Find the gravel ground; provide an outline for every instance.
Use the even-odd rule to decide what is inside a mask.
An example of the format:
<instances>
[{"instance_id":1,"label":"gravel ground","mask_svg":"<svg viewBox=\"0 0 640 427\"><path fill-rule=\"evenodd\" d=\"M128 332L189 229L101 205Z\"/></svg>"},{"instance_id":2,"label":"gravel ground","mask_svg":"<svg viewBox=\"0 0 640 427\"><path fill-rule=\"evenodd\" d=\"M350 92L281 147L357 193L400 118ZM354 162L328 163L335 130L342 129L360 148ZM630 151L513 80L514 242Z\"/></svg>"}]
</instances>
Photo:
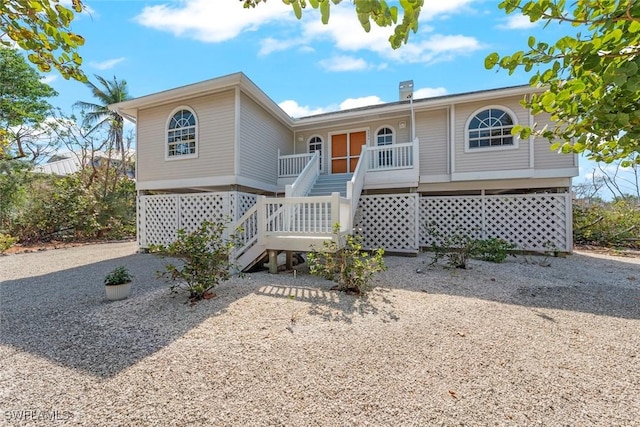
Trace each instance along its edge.
<instances>
[{"instance_id":1,"label":"gravel ground","mask_svg":"<svg viewBox=\"0 0 640 427\"><path fill-rule=\"evenodd\" d=\"M585 253L550 260L551 266L542 266L543 257L511 258L499 265L474 260L467 271L428 266L428 253L415 258L387 257L388 271L378 276L378 288L365 299L329 291L332 283L311 277L303 270L275 275L255 273L217 287L217 298L190 306L183 295L171 296L166 284L154 278L163 261L150 254L138 254L133 243L112 243L0 257L0 425L128 425L135 426L178 425L397 426L401 425L612 426L640 426L640 258L622 258ZM133 297L119 302L105 302L102 277L117 265L126 265L135 275Z\"/></svg>"}]
</instances>

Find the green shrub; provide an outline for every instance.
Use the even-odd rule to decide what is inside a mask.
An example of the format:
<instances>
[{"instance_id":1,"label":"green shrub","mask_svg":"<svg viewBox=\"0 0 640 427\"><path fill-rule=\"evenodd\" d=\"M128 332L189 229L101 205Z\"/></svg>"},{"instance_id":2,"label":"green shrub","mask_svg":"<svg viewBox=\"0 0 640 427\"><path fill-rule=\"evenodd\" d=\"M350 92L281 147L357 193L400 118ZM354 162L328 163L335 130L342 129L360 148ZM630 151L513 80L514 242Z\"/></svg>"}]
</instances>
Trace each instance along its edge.
<instances>
[{"instance_id":1,"label":"green shrub","mask_svg":"<svg viewBox=\"0 0 640 427\"><path fill-rule=\"evenodd\" d=\"M497 263L502 263L506 258L510 251L516 249L516 246L500 238L495 238L481 239L472 237L469 232L457 228L450 233L445 235L438 230L436 223L431 223L427 225L427 232L432 236L433 240L431 248L434 253L434 257L431 264L436 264L440 259L445 258L448 266L452 268L466 269L470 258L477 258L486 261Z\"/></svg>"},{"instance_id":2,"label":"green shrub","mask_svg":"<svg viewBox=\"0 0 640 427\"><path fill-rule=\"evenodd\" d=\"M168 245L151 245L150 251L181 260L183 265L165 264L165 271L159 271L157 276L162 277L171 282L170 288L172 292L188 291L190 300L196 301L213 296L212 289L221 282L230 279L233 271L237 268L230 258L231 251L234 246L234 239L225 239L224 234L228 221L214 222L203 221L199 228L190 233L183 229L177 230L177 239Z\"/></svg>"},{"instance_id":3,"label":"green shrub","mask_svg":"<svg viewBox=\"0 0 640 427\"><path fill-rule=\"evenodd\" d=\"M7 234L0 233L0 254L3 253L17 243L17 239Z\"/></svg>"},{"instance_id":4,"label":"green shrub","mask_svg":"<svg viewBox=\"0 0 640 427\"><path fill-rule=\"evenodd\" d=\"M133 279L133 275L129 273L126 267L122 266L119 266L107 274L104 279L104 284L107 286L112 286L124 284L129 282Z\"/></svg>"},{"instance_id":5,"label":"green shrub","mask_svg":"<svg viewBox=\"0 0 640 427\"><path fill-rule=\"evenodd\" d=\"M501 238L490 238L488 239L483 239L477 240L472 256L482 260L497 263L502 263L506 258L510 251L516 249L516 245L512 244Z\"/></svg>"},{"instance_id":6,"label":"green shrub","mask_svg":"<svg viewBox=\"0 0 640 427\"><path fill-rule=\"evenodd\" d=\"M582 244L615 247L623 246L630 247L640 247L640 204L634 199L621 199L611 202L591 202L580 199L573 202L573 220L574 240L575 244Z\"/></svg>"},{"instance_id":7,"label":"green shrub","mask_svg":"<svg viewBox=\"0 0 640 427\"><path fill-rule=\"evenodd\" d=\"M309 254L308 259L311 274L337 282L335 289L360 295L372 289L371 281L375 273L386 270L383 257L384 249L380 248L370 253L362 249L361 236L353 235L346 235L344 245L339 244L340 238L340 225L335 223L333 231L337 241L333 240L324 242L322 248Z\"/></svg>"}]
</instances>

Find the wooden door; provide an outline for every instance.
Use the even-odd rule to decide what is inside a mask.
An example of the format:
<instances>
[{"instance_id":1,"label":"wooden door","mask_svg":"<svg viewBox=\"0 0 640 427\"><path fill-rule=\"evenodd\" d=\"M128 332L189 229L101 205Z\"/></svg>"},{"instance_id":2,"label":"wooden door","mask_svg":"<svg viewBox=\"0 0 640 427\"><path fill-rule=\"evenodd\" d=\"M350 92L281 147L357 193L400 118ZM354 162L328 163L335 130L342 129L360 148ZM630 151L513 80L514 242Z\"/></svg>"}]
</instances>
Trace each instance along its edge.
<instances>
[{"instance_id":1,"label":"wooden door","mask_svg":"<svg viewBox=\"0 0 640 427\"><path fill-rule=\"evenodd\" d=\"M350 173L354 172L361 152L361 147L366 144L366 131L361 131L342 134L336 134L331 136L331 173L335 174L342 173Z\"/></svg>"},{"instance_id":2,"label":"wooden door","mask_svg":"<svg viewBox=\"0 0 640 427\"><path fill-rule=\"evenodd\" d=\"M331 135L331 151L332 155L331 166L331 173L346 173L347 171L348 146L347 143L348 138L348 134L341 134L337 135Z\"/></svg>"},{"instance_id":3,"label":"wooden door","mask_svg":"<svg viewBox=\"0 0 640 427\"><path fill-rule=\"evenodd\" d=\"M349 144L350 150L350 156L349 158L350 168L349 172L354 172L358 162L361 151L362 146L366 144L366 131L362 131L349 134L350 138Z\"/></svg>"}]
</instances>

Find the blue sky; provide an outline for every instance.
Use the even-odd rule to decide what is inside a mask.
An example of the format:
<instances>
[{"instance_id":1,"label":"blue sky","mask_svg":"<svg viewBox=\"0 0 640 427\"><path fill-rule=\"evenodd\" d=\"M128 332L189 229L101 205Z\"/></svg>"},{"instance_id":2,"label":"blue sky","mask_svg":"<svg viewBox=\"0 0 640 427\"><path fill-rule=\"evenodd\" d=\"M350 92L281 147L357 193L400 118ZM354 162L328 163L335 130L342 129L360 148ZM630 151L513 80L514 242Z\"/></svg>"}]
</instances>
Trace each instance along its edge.
<instances>
[{"instance_id":1,"label":"blue sky","mask_svg":"<svg viewBox=\"0 0 640 427\"><path fill-rule=\"evenodd\" d=\"M409 44L394 52L386 42L391 30L374 27L366 34L358 23L352 4L348 1L332 8L329 26L322 25L318 13L308 7L300 21L296 20L290 8L278 0L270 0L254 9L243 9L239 0L167 0L151 1L85 0L89 10L75 19L71 29L85 37L87 43L80 50L86 74L92 79L95 73L108 79L115 76L128 82L130 94L135 97L232 73L242 71L293 117L398 100L399 81L414 80L415 98L526 84L530 78L521 71L511 75L504 71L485 70L484 59L491 52L507 54L526 49L529 35L552 42L566 32L575 31L569 26L551 25L543 29L541 24L533 25L520 15L507 16L497 6L499 1L483 0L426 0L418 33L411 35ZM83 84L49 73L45 80L60 93L52 103L68 112L77 100L91 101L90 91ZM592 168L583 161L583 174Z\"/></svg>"}]
</instances>

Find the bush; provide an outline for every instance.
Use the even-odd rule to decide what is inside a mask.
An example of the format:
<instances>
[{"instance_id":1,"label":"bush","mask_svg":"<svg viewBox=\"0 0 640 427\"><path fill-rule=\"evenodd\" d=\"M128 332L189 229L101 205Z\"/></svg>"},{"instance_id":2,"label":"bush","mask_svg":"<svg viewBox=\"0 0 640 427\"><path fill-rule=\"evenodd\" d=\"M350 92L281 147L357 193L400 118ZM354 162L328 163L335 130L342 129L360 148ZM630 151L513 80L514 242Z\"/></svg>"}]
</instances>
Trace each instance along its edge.
<instances>
[{"instance_id":1,"label":"bush","mask_svg":"<svg viewBox=\"0 0 640 427\"><path fill-rule=\"evenodd\" d=\"M375 273L386 270L383 257L384 249L380 248L370 254L362 249L361 236L346 235L344 246L333 240L323 242L323 248L309 254L308 259L311 274L337 282L335 289L360 295L372 289L371 282ZM340 225L335 223L333 231L339 242L340 238Z\"/></svg>"},{"instance_id":2,"label":"bush","mask_svg":"<svg viewBox=\"0 0 640 427\"><path fill-rule=\"evenodd\" d=\"M17 239L7 234L0 233L0 254L4 253L7 250L13 246L17 243Z\"/></svg>"},{"instance_id":3,"label":"bush","mask_svg":"<svg viewBox=\"0 0 640 427\"><path fill-rule=\"evenodd\" d=\"M629 199L619 199L613 202L590 202L586 200L580 199L574 201L573 212L574 243L613 247L620 246L640 248L640 206L637 200Z\"/></svg>"},{"instance_id":4,"label":"bush","mask_svg":"<svg viewBox=\"0 0 640 427\"><path fill-rule=\"evenodd\" d=\"M133 275L130 274L126 267L122 266L119 266L107 274L104 279L104 284L107 286L114 286L124 284L129 282L133 279Z\"/></svg>"},{"instance_id":5,"label":"bush","mask_svg":"<svg viewBox=\"0 0 640 427\"><path fill-rule=\"evenodd\" d=\"M497 263L502 263L506 258L510 250L516 249L515 245L510 243L503 239L497 238L480 239L472 237L469 233L458 228L446 235L440 232L435 223L427 224L427 231L435 239L431 246L435 255L431 264L436 264L441 258L446 258L446 263L449 267L454 268L466 269L470 258L477 258L486 261Z\"/></svg>"},{"instance_id":6,"label":"bush","mask_svg":"<svg viewBox=\"0 0 640 427\"><path fill-rule=\"evenodd\" d=\"M235 246L233 240L228 240L223 237L228 222L219 222L215 223L204 221L197 230L189 233L183 229L177 230L177 239L169 245L151 245L150 251L181 260L182 266L171 264L165 265L165 271L159 271L157 276L162 277L171 282L170 288L172 292L176 293L182 290L188 291L190 300L194 302L202 299L206 299L215 295L211 291L218 283L231 279L232 271L237 268L230 260L231 249Z\"/></svg>"},{"instance_id":7,"label":"bush","mask_svg":"<svg viewBox=\"0 0 640 427\"><path fill-rule=\"evenodd\" d=\"M512 244L501 238L490 238L488 239L481 239L476 241L476 246L474 249L472 256L482 260L497 263L502 263L506 258L510 251L516 249L516 245Z\"/></svg>"}]
</instances>

